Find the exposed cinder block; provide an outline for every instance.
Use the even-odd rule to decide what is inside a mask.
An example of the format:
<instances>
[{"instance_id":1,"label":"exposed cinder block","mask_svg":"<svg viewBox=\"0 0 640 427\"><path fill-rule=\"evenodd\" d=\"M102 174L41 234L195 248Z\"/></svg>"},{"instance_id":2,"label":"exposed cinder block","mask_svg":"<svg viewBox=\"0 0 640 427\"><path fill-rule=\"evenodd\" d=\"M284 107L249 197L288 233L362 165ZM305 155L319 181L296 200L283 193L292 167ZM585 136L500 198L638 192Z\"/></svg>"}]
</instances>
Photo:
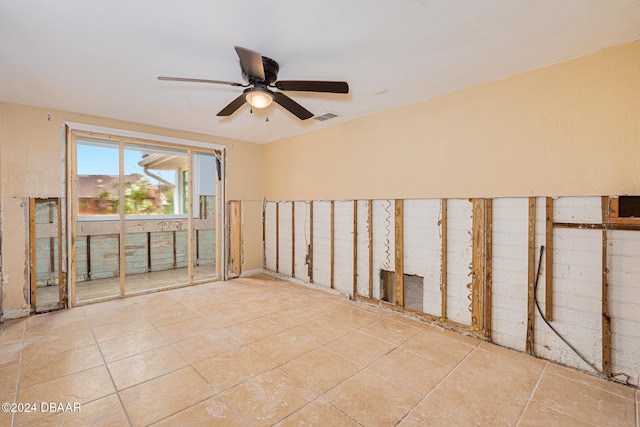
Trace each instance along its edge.
<instances>
[{"instance_id":1,"label":"exposed cinder block","mask_svg":"<svg viewBox=\"0 0 640 427\"><path fill-rule=\"evenodd\" d=\"M331 281L330 267L331 265L331 234L330 219L331 205L329 201L314 201L313 239L313 275L314 283L325 286L330 287Z\"/></svg>"},{"instance_id":2,"label":"exposed cinder block","mask_svg":"<svg viewBox=\"0 0 640 427\"><path fill-rule=\"evenodd\" d=\"M307 258L310 235L310 202L295 202L295 277L300 280L307 282L309 282Z\"/></svg>"},{"instance_id":3,"label":"exposed cinder block","mask_svg":"<svg viewBox=\"0 0 640 427\"><path fill-rule=\"evenodd\" d=\"M353 294L353 201L336 201L334 204L334 288L342 292L349 294Z\"/></svg>"},{"instance_id":4,"label":"exposed cinder block","mask_svg":"<svg viewBox=\"0 0 640 427\"><path fill-rule=\"evenodd\" d=\"M275 202L265 202L265 250L265 267L267 270L276 271L276 206Z\"/></svg>"},{"instance_id":5,"label":"exposed cinder block","mask_svg":"<svg viewBox=\"0 0 640 427\"><path fill-rule=\"evenodd\" d=\"M560 197L554 200L554 211L553 213L555 222L586 223L602 223L601 197Z\"/></svg>"},{"instance_id":6,"label":"exposed cinder block","mask_svg":"<svg viewBox=\"0 0 640 427\"><path fill-rule=\"evenodd\" d=\"M357 227L358 231L357 242L358 246L357 251L357 291L359 295L369 296L369 240L368 211L368 200L358 201Z\"/></svg>"},{"instance_id":7,"label":"exposed cinder block","mask_svg":"<svg viewBox=\"0 0 640 427\"><path fill-rule=\"evenodd\" d=\"M472 252L472 203L467 199L449 199L447 203L447 233L448 237L447 252L447 317L462 324L471 325L471 313L470 308Z\"/></svg>"},{"instance_id":8,"label":"exposed cinder block","mask_svg":"<svg viewBox=\"0 0 640 427\"><path fill-rule=\"evenodd\" d=\"M279 253L279 272L288 276L292 276L292 242L292 202L279 202L279 226L278 230L279 234Z\"/></svg>"}]
</instances>

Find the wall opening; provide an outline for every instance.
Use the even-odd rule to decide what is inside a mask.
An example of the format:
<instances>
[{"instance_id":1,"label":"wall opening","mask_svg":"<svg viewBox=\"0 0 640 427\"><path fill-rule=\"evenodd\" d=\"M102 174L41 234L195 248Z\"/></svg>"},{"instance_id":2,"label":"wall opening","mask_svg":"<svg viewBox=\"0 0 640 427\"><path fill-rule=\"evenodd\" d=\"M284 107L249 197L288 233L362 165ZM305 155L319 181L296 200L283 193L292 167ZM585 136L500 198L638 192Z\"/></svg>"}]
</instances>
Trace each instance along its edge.
<instances>
[{"instance_id":1,"label":"wall opening","mask_svg":"<svg viewBox=\"0 0 640 427\"><path fill-rule=\"evenodd\" d=\"M423 312L424 288L424 278L418 275L404 274L404 308L420 312ZM395 295L395 272L382 269L380 272L380 300L396 304Z\"/></svg>"}]
</instances>

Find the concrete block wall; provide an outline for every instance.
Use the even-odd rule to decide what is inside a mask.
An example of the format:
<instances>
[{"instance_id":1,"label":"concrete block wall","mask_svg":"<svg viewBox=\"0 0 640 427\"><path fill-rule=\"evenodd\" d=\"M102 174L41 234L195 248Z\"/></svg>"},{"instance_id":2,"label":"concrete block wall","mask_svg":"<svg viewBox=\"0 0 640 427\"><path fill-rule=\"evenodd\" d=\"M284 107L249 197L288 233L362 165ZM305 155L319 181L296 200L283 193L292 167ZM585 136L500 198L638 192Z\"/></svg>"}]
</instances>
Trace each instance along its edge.
<instances>
[{"instance_id":1,"label":"concrete block wall","mask_svg":"<svg viewBox=\"0 0 640 427\"><path fill-rule=\"evenodd\" d=\"M353 201L336 201L334 204L334 288L346 294L353 294L353 223L354 219L353 214Z\"/></svg>"},{"instance_id":2,"label":"concrete block wall","mask_svg":"<svg viewBox=\"0 0 640 427\"><path fill-rule=\"evenodd\" d=\"M608 258L609 308L612 325L612 369L613 373L623 372L631 376L634 384L640 385L640 362L639 358L640 350L640 231L610 231L608 237Z\"/></svg>"},{"instance_id":3,"label":"concrete block wall","mask_svg":"<svg viewBox=\"0 0 640 427\"><path fill-rule=\"evenodd\" d=\"M527 321L528 265L528 198L505 198L493 200L492 212L493 242L492 329L492 338L495 343L503 346L525 352Z\"/></svg>"},{"instance_id":4,"label":"concrete block wall","mask_svg":"<svg viewBox=\"0 0 640 427\"><path fill-rule=\"evenodd\" d=\"M277 271L276 264L276 202L266 202L264 208L264 232L265 240L264 245L265 267L268 270L273 271Z\"/></svg>"},{"instance_id":5,"label":"concrete block wall","mask_svg":"<svg viewBox=\"0 0 640 427\"><path fill-rule=\"evenodd\" d=\"M292 268L293 264L292 253L292 202L279 202L279 209L279 271L283 274L290 276L292 276Z\"/></svg>"},{"instance_id":6,"label":"concrete block wall","mask_svg":"<svg viewBox=\"0 0 640 427\"><path fill-rule=\"evenodd\" d=\"M295 277L306 282L310 281L309 280L307 259L310 234L310 202L295 202L295 273Z\"/></svg>"},{"instance_id":7,"label":"concrete block wall","mask_svg":"<svg viewBox=\"0 0 640 427\"><path fill-rule=\"evenodd\" d=\"M395 271L395 264L394 253L395 249L394 228L394 214L395 204L394 200L373 200L372 210L373 210L372 224L373 232L373 293L372 298L381 299L380 286L381 288L380 273L381 270L390 271Z\"/></svg>"},{"instance_id":8,"label":"concrete block wall","mask_svg":"<svg viewBox=\"0 0 640 427\"><path fill-rule=\"evenodd\" d=\"M368 212L369 208L368 201L357 201L358 206L357 211L357 289L357 295L368 296L369 294L369 235Z\"/></svg>"},{"instance_id":9,"label":"concrete block wall","mask_svg":"<svg viewBox=\"0 0 640 427\"><path fill-rule=\"evenodd\" d=\"M404 273L410 275L416 275L423 278L423 286L422 311L441 317L441 291L440 287L442 275L441 264L442 237L441 222L441 201L436 199L423 200L407 200L403 201L404 213Z\"/></svg>"},{"instance_id":10,"label":"concrete block wall","mask_svg":"<svg viewBox=\"0 0 640 427\"><path fill-rule=\"evenodd\" d=\"M447 315L448 319L467 325L471 325L471 313L470 309L472 252L472 203L467 199L447 199Z\"/></svg>"},{"instance_id":11,"label":"concrete block wall","mask_svg":"<svg viewBox=\"0 0 640 427\"><path fill-rule=\"evenodd\" d=\"M331 228L330 224L331 218L331 201L314 201L313 228L313 282L319 285L330 287L331 283Z\"/></svg>"},{"instance_id":12,"label":"concrete block wall","mask_svg":"<svg viewBox=\"0 0 640 427\"><path fill-rule=\"evenodd\" d=\"M555 227L553 236L554 284L552 324L592 365L602 366L602 230ZM492 341L499 345L525 352L527 325L529 198L498 198L493 200L492 317ZM612 328L612 365L614 373L636 385L640 376L640 231L609 230L607 252L609 306ZM404 200L404 273L424 277L423 312L441 317L441 267L442 221L441 199ZM470 294L472 255L472 202L467 199L447 199L447 318L463 325L471 325ZM313 225L308 214L309 202L296 202L296 278L308 282L305 263L306 250L305 233L313 226L313 260L314 282L330 287L330 201L314 201ZM394 271L394 200L372 200L372 266L373 298L380 298L380 270ZM353 294L353 201L334 201L334 287L346 293ZM553 216L556 223L602 224L601 197L562 197L554 200ZM586 370L591 369L548 328L536 309L534 317L535 351L537 356ZM369 297L369 248L368 201L357 201L357 293ZM546 199L540 196L536 199L535 272L541 261L536 298L544 314L545 308L545 256L540 260L540 248L546 242ZM274 202L265 204L266 243L266 268L271 271L275 261ZM290 220L281 209L280 228L291 230ZM281 235L280 257L291 250ZM291 207L288 203L279 202L281 206ZM291 275L281 267L281 274Z\"/></svg>"}]
</instances>

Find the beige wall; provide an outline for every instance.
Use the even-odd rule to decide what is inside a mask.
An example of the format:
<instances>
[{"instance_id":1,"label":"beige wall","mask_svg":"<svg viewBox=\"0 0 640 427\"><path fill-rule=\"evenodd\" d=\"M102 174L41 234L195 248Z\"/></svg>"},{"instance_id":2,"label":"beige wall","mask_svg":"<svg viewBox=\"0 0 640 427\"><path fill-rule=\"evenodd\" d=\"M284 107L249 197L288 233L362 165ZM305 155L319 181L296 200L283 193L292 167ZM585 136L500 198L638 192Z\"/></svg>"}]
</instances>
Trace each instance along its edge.
<instances>
[{"instance_id":1,"label":"beige wall","mask_svg":"<svg viewBox=\"0 0 640 427\"><path fill-rule=\"evenodd\" d=\"M264 151L264 187L266 200L472 197L640 194L640 40L573 60L446 95L419 104L390 111L266 145Z\"/></svg>"},{"instance_id":2,"label":"beige wall","mask_svg":"<svg viewBox=\"0 0 640 427\"><path fill-rule=\"evenodd\" d=\"M27 285L27 245L26 200L30 197L61 197L63 185L63 169L61 131L63 121L67 121L213 143L227 146L228 200L245 200L245 232L244 239L246 247L243 271L262 268L262 235L261 231L262 185L262 158L263 146L205 135L178 131L84 115L9 103L0 103L0 180L3 271L6 275L3 290L5 315L10 317L28 312Z\"/></svg>"}]
</instances>

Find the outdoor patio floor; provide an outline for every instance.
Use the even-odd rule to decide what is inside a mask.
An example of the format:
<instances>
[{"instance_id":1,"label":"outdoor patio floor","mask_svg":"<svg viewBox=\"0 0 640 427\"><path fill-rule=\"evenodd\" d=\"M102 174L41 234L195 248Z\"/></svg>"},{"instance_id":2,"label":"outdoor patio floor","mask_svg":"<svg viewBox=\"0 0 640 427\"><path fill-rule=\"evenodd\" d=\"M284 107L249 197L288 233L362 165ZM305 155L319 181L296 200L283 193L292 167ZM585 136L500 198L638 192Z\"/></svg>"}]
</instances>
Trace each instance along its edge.
<instances>
[{"instance_id":1,"label":"outdoor patio floor","mask_svg":"<svg viewBox=\"0 0 640 427\"><path fill-rule=\"evenodd\" d=\"M0 337L0 402L35 404L35 412L0 412L0 426L49 425L179 426L212 425L264 426L268 425L367 426L639 426L639 391L374 307L342 299L340 296L263 275L222 282L210 283L88 305L6 322ZM55 413L42 411L42 403L81 404L81 411Z\"/></svg>"}]
</instances>

